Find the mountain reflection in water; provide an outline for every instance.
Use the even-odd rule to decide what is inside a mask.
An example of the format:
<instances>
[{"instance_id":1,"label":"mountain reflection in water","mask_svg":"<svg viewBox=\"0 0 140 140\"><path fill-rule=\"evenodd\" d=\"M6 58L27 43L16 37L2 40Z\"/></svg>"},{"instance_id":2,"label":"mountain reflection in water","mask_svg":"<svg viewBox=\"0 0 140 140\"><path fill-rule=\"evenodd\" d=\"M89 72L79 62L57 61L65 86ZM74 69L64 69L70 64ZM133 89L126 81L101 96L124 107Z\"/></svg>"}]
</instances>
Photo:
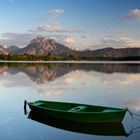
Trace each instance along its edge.
<instances>
[{"instance_id":1,"label":"mountain reflection in water","mask_svg":"<svg viewBox=\"0 0 140 140\"><path fill-rule=\"evenodd\" d=\"M89 126L87 123L83 128L83 124L77 124L70 122L56 121L49 118L45 120L39 116L32 114L30 118L41 123L37 123L26 118L23 114L23 104L24 100L31 101L39 100L43 100L65 102L71 102L84 104L97 105L121 108L128 108L135 113L140 114L140 96L139 92L140 82L140 64L93 64L64 63L34 64L36 63L31 64L23 63L22 64L16 63L0 63L0 87L1 93L0 95L1 99L0 106L1 116L0 114L1 125L0 125L3 131L0 135L1 139L12 139L11 136L13 136L13 139L41 139L36 132L36 127L39 130L44 138L55 139L76 139L88 140L93 139L115 139L119 140L124 138L129 140L138 139L140 138L140 133L136 133L126 138L127 134L126 132L130 133L132 122L134 127L140 126L140 122L136 121L131 122L131 118L127 113L122 123L124 124L115 125L111 126L99 125ZM74 133L68 132L70 131L75 132L80 132L78 133ZM62 129L67 130L69 131L64 131ZM48 125L40 124L44 123Z\"/></svg>"},{"instance_id":2,"label":"mountain reflection in water","mask_svg":"<svg viewBox=\"0 0 140 140\"><path fill-rule=\"evenodd\" d=\"M2 75L6 73L8 73L12 75L15 75L19 73L23 73L27 75L33 81L39 84L42 84L46 82L52 81L73 71L78 71L78 70L87 72L96 71L94 72L99 72L107 74L120 73L135 74L139 74L140 72L140 65L138 64L91 64L65 63L57 63L39 64L32 64L8 63L0 63L0 75Z\"/></svg>"}]
</instances>

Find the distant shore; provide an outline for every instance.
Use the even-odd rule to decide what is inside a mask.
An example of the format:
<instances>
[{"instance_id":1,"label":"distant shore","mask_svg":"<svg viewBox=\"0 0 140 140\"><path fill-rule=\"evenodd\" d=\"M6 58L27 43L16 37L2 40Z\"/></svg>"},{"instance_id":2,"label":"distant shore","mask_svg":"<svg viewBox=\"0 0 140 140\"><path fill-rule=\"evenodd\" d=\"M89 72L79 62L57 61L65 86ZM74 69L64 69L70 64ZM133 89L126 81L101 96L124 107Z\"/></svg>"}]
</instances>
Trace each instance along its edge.
<instances>
[{"instance_id":1,"label":"distant shore","mask_svg":"<svg viewBox=\"0 0 140 140\"><path fill-rule=\"evenodd\" d=\"M82 64L87 63L92 63L95 64L93 63L106 64L140 64L140 61L11 61L3 60L5 61L1 60L0 59L0 63L84 63Z\"/></svg>"}]
</instances>

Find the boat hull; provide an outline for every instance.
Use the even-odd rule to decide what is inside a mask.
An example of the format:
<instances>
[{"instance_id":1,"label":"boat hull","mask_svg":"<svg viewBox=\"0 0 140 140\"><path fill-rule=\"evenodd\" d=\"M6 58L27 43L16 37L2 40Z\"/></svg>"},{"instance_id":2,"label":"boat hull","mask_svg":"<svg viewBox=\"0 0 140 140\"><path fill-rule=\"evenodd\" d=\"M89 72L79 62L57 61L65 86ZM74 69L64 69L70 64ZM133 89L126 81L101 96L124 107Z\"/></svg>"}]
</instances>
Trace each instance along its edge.
<instances>
[{"instance_id":1,"label":"boat hull","mask_svg":"<svg viewBox=\"0 0 140 140\"><path fill-rule=\"evenodd\" d=\"M42 107L35 105L32 103L28 103L29 106L32 111L40 113L44 115L50 116L51 117L58 118L66 120L70 120L78 122L95 123L117 123L122 121L125 115L126 111L125 109L116 110L116 112L114 108L113 109L112 108L111 109L109 108L110 110L112 109L112 110L113 111L99 112L85 112L87 111L81 112L77 112L65 111L53 109ZM75 104L78 105L80 104ZM88 106L90 105L85 105ZM92 107L91 105L90 107ZM47 102L46 103L47 105Z\"/></svg>"}]
</instances>

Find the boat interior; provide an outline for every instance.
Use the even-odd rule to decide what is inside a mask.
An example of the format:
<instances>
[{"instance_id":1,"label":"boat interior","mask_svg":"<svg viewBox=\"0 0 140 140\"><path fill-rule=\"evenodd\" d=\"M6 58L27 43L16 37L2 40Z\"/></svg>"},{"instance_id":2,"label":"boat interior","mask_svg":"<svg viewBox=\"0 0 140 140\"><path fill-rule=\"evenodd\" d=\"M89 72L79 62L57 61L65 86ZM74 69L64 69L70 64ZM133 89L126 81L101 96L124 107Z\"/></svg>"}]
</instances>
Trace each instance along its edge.
<instances>
[{"instance_id":1,"label":"boat interior","mask_svg":"<svg viewBox=\"0 0 140 140\"><path fill-rule=\"evenodd\" d=\"M36 106L39 106L45 108L57 110L61 111L74 112L106 112L113 111L113 109L108 108L104 107L96 106L85 105L79 104L66 103L54 102L41 101L38 101L34 102L35 107Z\"/></svg>"}]
</instances>

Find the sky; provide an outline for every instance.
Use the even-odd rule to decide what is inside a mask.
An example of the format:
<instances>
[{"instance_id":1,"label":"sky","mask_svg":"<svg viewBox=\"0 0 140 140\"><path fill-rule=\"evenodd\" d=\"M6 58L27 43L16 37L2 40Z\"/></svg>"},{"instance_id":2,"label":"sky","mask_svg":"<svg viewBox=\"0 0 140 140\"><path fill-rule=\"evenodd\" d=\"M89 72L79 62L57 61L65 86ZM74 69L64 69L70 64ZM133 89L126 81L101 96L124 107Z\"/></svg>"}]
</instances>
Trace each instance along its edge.
<instances>
[{"instance_id":1,"label":"sky","mask_svg":"<svg viewBox=\"0 0 140 140\"><path fill-rule=\"evenodd\" d=\"M131 47L140 47L140 0L0 0L0 44L5 45L16 45L20 47L24 47L34 38L39 35L45 36L49 38L55 39L56 41L74 49L98 49L106 47L122 48Z\"/></svg>"}]
</instances>

